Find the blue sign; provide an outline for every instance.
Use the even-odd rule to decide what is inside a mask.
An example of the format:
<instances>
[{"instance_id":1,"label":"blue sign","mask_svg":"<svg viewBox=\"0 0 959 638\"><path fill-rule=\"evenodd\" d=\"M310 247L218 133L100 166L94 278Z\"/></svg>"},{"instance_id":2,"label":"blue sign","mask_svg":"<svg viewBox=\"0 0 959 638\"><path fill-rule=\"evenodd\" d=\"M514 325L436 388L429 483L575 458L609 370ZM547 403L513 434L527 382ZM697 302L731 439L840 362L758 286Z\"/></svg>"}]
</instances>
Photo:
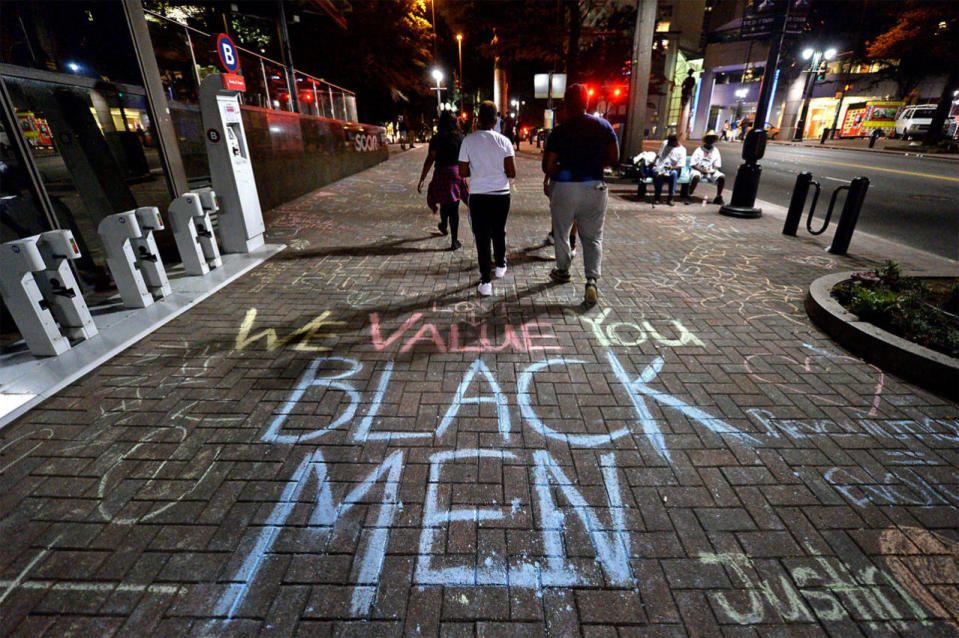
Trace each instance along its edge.
<instances>
[{"instance_id":1,"label":"blue sign","mask_svg":"<svg viewBox=\"0 0 959 638\"><path fill-rule=\"evenodd\" d=\"M225 70L231 73L235 73L239 67L239 59L237 50L233 42L228 35L222 33L217 36L217 49L221 63Z\"/></svg>"}]
</instances>

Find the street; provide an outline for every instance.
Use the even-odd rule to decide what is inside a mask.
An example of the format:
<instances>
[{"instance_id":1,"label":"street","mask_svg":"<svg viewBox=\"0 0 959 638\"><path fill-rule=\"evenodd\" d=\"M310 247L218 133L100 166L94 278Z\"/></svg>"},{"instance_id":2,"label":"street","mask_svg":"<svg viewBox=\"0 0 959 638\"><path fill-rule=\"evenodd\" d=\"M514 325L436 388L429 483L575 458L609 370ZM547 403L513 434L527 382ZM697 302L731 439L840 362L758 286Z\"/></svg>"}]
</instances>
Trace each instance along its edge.
<instances>
[{"instance_id":1,"label":"street","mask_svg":"<svg viewBox=\"0 0 959 638\"><path fill-rule=\"evenodd\" d=\"M959 163L934 159L883 153L769 144L760 163L763 169L758 198L788 208L797 173L809 170L822 187L823 192L817 205L817 218L822 219L834 189L858 176L868 176L870 184L856 230L866 232L955 260L959 259ZM723 143L719 145L724 161L723 171L727 176L727 202L731 196L736 169L740 162L741 144ZM837 219L844 196L840 194L833 222Z\"/></svg>"}]
</instances>

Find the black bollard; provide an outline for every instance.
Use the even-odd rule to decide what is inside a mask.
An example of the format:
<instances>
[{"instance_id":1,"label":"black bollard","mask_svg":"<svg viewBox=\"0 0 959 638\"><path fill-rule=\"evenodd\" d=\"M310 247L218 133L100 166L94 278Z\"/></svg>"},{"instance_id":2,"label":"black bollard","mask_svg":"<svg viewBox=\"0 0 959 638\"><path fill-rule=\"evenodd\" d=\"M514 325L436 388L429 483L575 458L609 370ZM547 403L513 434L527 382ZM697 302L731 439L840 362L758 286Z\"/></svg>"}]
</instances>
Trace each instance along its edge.
<instances>
[{"instance_id":1,"label":"black bollard","mask_svg":"<svg viewBox=\"0 0 959 638\"><path fill-rule=\"evenodd\" d=\"M845 255L848 249L854 229L870 183L868 177L855 177L850 184L847 196L832 243L828 250L832 254Z\"/></svg>"},{"instance_id":2,"label":"black bollard","mask_svg":"<svg viewBox=\"0 0 959 638\"><path fill-rule=\"evenodd\" d=\"M803 210L808 194L809 187L812 180L812 174L809 172L802 172L797 176L794 188L782 233L786 235L795 236L802 216Z\"/></svg>"},{"instance_id":3,"label":"black bollard","mask_svg":"<svg viewBox=\"0 0 959 638\"><path fill-rule=\"evenodd\" d=\"M761 209L755 207L755 202L762 170L761 166L756 162L763 157L766 144L766 130L753 128L746 136L743 146L742 156L745 161L738 169L730 203L720 208L719 213L724 215L743 218L759 218L762 214Z\"/></svg>"}]
</instances>

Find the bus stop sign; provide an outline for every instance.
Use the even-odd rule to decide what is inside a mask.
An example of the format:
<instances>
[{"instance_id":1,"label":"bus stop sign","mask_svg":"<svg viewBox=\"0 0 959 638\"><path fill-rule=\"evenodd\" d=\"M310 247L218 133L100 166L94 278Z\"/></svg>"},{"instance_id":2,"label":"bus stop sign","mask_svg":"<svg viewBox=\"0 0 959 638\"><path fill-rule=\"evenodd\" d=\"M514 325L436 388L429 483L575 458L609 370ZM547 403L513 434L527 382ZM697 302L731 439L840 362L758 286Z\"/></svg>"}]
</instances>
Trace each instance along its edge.
<instances>
[{"instance_id":1,"label":"bus stop sign","mask_svg":"<svg viewBox=\"0 0 959 638\"><path fill-rule=\"evenodd\" d=\"M236 72L239 67L239 61L237 49L230 37L226 34L221 33L217 37L217 49L220 61L224 69L231 74Z\"/></svg>"}]
</instances>

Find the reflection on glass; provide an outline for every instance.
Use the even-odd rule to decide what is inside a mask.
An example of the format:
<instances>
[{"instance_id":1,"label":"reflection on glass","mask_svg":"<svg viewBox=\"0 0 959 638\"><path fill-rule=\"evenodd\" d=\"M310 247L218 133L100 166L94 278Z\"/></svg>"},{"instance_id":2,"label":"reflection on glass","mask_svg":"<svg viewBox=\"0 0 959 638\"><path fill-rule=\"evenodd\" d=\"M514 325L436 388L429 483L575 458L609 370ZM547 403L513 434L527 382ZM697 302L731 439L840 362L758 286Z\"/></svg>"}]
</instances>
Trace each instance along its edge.
<instances>
[{"instance_id":1,"label":"reflection on glass","mask_svg":"<svg viewBox=\"0 0 959 638\"><path fill-rule=\"evenodd\" d=\"M26 169L14 151L12 136L17 132L8 130L0 120L0 243L37 234L51 229L34 196Z\"/></svg>"},{"instance_id":2,"label":"reflection on glass","mask_svg":"<svg viewBox=\"0 0 959 638\"><path fill-rule=\"evenodd\" d=\"M269 98L265 88L263 71L259 58L244 51L239 51L240 66L239 73L243 75L246 88L245 92L241 94L241 100L245 104L262 108L269 108Z\"/></svg>"},{"instance_id":3,"label":"reflection on glass","mask_svg":"<svg viewBox=\"0 0 959 638\"><path fill-rule=\"evenodd\" d=\"M76 0L69 2L47 2L35 0L3 0L0 24L0 61L19 66L62 73L70 76L129 83L141 83L133 47L128 35L129 31L120 3Z\"/></svg>"},{"instance_id":4,"label":"reflection on glass","mask_svg":"<svg viewBox=\"0 0 959 638\"><path fill-rule=\"evenodd\" d=\"M71 230L85 246L80 248L96 265L105 262L96 229L103 216L143 206L156 206L165 211L170 201L155 141L155 136L142 94L136 95L105 82L96 83L93 88L18 78L6 77L5 82L12 99L19 128L40 173L60 225Z\"/></svg>"},{"instance_id":5,"label":"reflection on glass","mask_svg":"<svg viewBox=\"0 0 959 638\"><path fill-rule=\"evenodd\" d=\"M280 67L268 62L264 62L264 70L268 84L271 104L272 109L290 111L291 107L288 88L284 70Z\"/></svg>"}]
</instances>

